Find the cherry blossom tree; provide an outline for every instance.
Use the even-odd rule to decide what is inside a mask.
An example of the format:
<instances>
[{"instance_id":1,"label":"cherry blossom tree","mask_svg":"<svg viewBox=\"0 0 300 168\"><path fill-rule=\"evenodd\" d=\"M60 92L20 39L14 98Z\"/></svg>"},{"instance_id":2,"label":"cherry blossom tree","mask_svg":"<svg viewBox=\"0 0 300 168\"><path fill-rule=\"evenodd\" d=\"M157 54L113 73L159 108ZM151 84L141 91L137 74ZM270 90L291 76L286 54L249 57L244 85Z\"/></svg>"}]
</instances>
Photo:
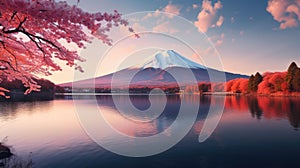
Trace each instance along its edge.
<instances>
[{"instance_id":1,"label":"cherry blossom tree","mask_svg":"<svg viewBox=\"0 0 300 168\"><path fill-rule=\"evenodd\" d=\"M57 64L57 60L65 61L67 66L74 67L76 70L83 71L81 67L75 62L80 61L84 61L76 52L65 47L66 42L75 44L79 48L85 47L85 44L91 42L91 38L97 38L107 45L111 45L112 41L107 34L113 26L128 26L128 22L121 18L121 14L116 11L112 13L89 13L84 11L76 6L71 6L64 2L60 2L53 0L0 0L0 74L2 79L5 78L10 81L14 80L18 80L22 81L23 85L29 89L24 94L34 91L38 91L39 87L35 80L36 75L51 75L51 72L58 71L62 71L61 67ZM4 95L8 90L0 86L0 95ZM129 31L133 32L132 28L129 28Z\"/></svg>"}]
</instances>

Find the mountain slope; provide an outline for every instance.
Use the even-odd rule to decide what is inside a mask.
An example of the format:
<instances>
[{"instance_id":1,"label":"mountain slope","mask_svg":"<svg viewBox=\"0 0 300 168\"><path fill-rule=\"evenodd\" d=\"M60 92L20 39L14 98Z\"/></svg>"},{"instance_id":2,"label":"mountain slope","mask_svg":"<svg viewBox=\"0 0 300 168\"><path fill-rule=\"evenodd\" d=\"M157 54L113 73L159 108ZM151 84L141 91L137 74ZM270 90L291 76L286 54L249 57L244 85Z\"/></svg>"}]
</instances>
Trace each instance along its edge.
<instances>
[{"instance_id":1,"label":"mountain slope","mask_svg":"<svg viewBox=\"0 0 300 168\"><path fill-rule=\"evenodd\" d=\"M224 74L223 72L205 67L205 66L198 64L184 57L172 50L166 50L168 51L158 52L151 56L146 59L139 64L129 68L125 69L103 76L92 79L83 80L74 82L76 87L86 88L95 87L97 88L102 87L110 87L113 79L114 84L120 86L124 86L130 79L130 86L162 86L173 85L178 81L170 74L178 74L180 77L180 81L187 83L193 82L190 75L192 71L194 75L195 79L199 82L209 82L210 80L208 73L208 69L216 76ZM237 78L247 78L249 76L225 72L226 80L231 80ZM73 83L66 83L59 86L66 87L71 87ZM131 74L135 74L131 80Z\"/></svg>"},{"instance_id":2,"label":"mountain slope","mask_svg":"<svg viewBox=\"0 0 300 168\"><path fill-rule=\"evenodd\" d=\"M198 68L202 69L206 69L206 67L202 65L196 63L182 56L176 52L172 50L165 50L167 51L159 52L158 52L151 56L143 62L140 64L136 66L144 69L147 68L165 69L171 67L176 67L193 68L198 69Z\"/></svg>"}]
</instances>

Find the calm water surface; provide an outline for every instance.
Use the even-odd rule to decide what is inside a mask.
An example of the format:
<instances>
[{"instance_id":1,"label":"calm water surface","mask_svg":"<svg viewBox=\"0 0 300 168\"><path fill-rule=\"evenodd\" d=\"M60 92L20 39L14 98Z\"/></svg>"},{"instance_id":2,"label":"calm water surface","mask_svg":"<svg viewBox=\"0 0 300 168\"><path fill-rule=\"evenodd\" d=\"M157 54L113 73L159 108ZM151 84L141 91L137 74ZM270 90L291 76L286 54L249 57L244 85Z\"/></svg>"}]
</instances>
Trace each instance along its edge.
<instances>
[{"instance_id":1,"label":"calm water surface","mask_svg":"<svg viewBox=\"0 0 300 168\"><path fill-rule=\"evenodd\" d=\"M53 101L35 102L0 103L0 140L6 138L6 144L11 145L15 153L24 158L31 154L36 167L157 167L300 167L300 133L297 129L300 125L300 98L290 98L244 97L230 96L226 97L224 113L218 126L212 135L203 143L198 143L198 137L210 105L214 106L221 102L207 96L200 99L200 107L197 119L191 130L182 141L166 152L153 156L141 158L132 158L118 155L110 152L101 147L86 134L77 117L76 108L71 97L62 97ZM163 131L173 123L177 116L181 100L192 105L196 103L193 96L182 97L178 96L168 96L167 105L163 113L155 120L150 122L130 124L124 124L127 119L117 111L111 96L97 96L97 105L87 96L76 97L78 103L85 108L88 116L90 112L89 109L94 106L98 106L109 122L119 131L130 136L151 136ZM132 96L131 100L138 109L146 109L151 105L147 96ZM120 96L116 101L121 104L126 97ZM157 103L161 102L161 97L157 96L153 101ZM107 144L111 141L115 137L106 137Z\"/></svg>"}]
</instances>

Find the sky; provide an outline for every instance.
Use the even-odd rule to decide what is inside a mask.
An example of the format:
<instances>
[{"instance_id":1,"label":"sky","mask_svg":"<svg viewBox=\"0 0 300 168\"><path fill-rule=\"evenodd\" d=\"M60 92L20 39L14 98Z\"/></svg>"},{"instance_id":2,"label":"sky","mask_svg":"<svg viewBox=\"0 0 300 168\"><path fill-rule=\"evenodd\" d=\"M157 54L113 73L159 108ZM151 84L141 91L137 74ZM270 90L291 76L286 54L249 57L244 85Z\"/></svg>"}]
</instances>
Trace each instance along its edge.
<instances>
[{"instance_id":1,"label":"sky","mask_svg":"<svg viewBox=\"0 0 300 168\"><path fill-rule=\"evenodd\" d=\"M117 0L81 0L77 6L88 12L113 12L114 9L123 14L135 31L141 35L140 39L133 38L129 32L123 27L116 28L109 34L114 41L114 46L107 46L96 40L91 44L87 44L87 49L79 51L80 55L88 60L84 63L81 63L82 67L86 70L84 74L79 74L71 69L63 66L63 72L56 72L48 78L56 83L58 83L104 75L131 65L136 64L141 60L158 50L172 49L192 60L210 67L236 73L250 75L257 72L276 71L285 71L291 62L295 61L296 63L300 64L300 30L299 26L300 20L300 0L249 0L245 1L227 0L174 0L170 1L166 0L149 0L145 1L131 0L115 1ZM77 4L77 0L66 0L70 5Z\"/></svg>"}]
</instances>

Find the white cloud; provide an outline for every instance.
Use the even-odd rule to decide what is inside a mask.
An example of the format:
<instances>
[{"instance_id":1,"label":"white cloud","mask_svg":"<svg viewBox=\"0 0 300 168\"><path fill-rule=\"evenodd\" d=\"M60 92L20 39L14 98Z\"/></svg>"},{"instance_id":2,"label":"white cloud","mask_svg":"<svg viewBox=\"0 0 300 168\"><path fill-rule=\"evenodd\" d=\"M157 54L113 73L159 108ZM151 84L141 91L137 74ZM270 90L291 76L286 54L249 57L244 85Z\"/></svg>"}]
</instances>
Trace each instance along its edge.
<instances>
[{"instance_id":1,"label":"white cloud","mask_svg":"<svg viewBox=\"0 0 300 168\"><path fill-rule=\"evenodd\" d=\"M199 19L193 24L198 28L198 30L201 32L207 32L208 29L212 27L215 27L216 23L218 20L216 22L217 13L222 7L222 3L219 1L214 4L212 4L212 2L208 0L203 0L202 3L202 9L199 13L197 18ZM218 23L219 26L221 22ZM222 20L224 19L223 17ZM220 18L218 19L220 20ZM222 22L223 24L223 21Z\"/></svg>"},{"instance_id":2,"label":"white cloud","mask_svg":"<svg viewBox=\"0 0 300 168\"><path fill-rule=\"evenodd\" d=\"M273 17L274 19L275 20L280 23L280 29L284 29L288 28L297 27L300 20L300 0L269 0L268 3L268 5L266 9Z\"/></svg>"}]
</instances>

